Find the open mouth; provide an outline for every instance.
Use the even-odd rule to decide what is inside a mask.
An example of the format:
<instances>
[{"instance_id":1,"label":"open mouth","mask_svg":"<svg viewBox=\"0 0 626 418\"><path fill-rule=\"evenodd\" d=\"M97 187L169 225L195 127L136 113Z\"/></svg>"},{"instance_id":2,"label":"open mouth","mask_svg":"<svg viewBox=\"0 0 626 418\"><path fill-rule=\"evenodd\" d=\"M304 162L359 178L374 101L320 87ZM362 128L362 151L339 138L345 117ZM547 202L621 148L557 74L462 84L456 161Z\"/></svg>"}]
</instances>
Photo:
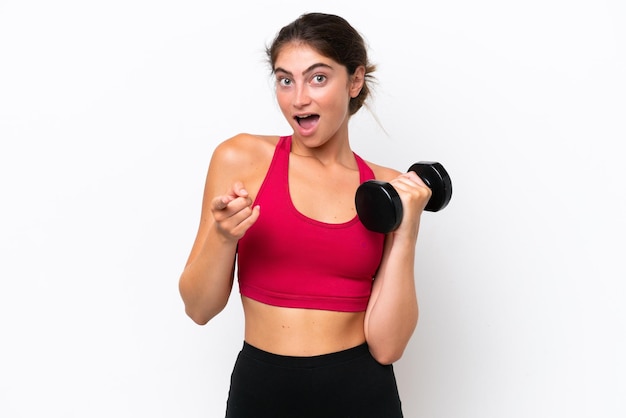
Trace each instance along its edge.
<instances>
[{"instance_id":1,"label":"open mouth","mask_svg":"<svg viewBox=\"0 0 626 418\"><path fill-rule=\"evenodd\" d=\"M295 119L298 124L303 128L307 129L312 127L317 123L319 119L319 115L315 114L309 114L311 115L296 116Z\"/></svg>"}]
</instances>

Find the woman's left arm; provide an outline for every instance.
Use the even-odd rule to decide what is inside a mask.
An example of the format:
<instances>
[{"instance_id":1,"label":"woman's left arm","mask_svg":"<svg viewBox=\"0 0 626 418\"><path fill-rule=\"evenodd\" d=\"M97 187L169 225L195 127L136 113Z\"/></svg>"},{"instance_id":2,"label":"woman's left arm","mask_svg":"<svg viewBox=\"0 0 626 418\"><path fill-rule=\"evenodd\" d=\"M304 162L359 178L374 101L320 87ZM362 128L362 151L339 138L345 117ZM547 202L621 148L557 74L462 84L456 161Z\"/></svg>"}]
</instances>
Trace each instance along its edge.
<instances>
[{"instance_id":1,"label":"woman's left arm","mask_svg":"<svg viewBox=\"0 0 626 418\"><path fill-rule=\"evenodd\" d=\"M398 360L402 355L416 327L418 318L418 304L414 276L414 266L416 245L422 212L431 195L431 191L414 172L410 172L401 175L390 182L400 196L404 212L402 221L399 228L387 235L381 264L373 283L372 291L365 318L365 335L371 352L375 359L382 364L390 364Z\"/></svg>"}]
</instances>

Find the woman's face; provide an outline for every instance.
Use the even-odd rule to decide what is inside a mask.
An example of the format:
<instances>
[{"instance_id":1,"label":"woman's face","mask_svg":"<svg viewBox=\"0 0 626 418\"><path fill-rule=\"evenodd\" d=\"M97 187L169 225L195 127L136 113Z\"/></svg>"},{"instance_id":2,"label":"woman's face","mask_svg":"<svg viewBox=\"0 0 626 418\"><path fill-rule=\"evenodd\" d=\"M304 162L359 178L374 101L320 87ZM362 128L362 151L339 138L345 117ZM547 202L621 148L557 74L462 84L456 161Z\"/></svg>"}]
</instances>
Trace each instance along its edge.
<instances>
[{"instance_id":1,"label":"woman's face","mask_svg":"<svg viewBox=\"0 0 626 418\"><path fill-rule=\"evenodd\" d=\"M274 71L276 79L276 93L279 106L283 114L294 131L294 136L307 145L313 147L324 144L341 130L347 134L349 115L348 105L351 98L357 96L362 86L364 69L359 68L351 78L348 74L346 67L320 54L310 46L300 43L291 43L283 46L274 64Z\"/></svg>"}]
</instances>

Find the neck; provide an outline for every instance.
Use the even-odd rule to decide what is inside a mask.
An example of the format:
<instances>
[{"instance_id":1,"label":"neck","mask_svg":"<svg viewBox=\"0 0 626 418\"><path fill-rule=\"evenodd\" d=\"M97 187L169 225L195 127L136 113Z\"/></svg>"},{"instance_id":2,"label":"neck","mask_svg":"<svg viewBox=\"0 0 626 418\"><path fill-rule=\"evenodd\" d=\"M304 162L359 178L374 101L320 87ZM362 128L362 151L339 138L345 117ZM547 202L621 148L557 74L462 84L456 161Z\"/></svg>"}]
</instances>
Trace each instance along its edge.
<instances>
[{"instance_id":1,"label":"neck","mask_svg":"<svg viewBox=\"0 0 626 418\"><path fill-rule=\"evenodd\" d=\"M347 127L343 127L331 137L326 139L320 139L313 137L302 138L296 134L292 134L291 153L297 156L316 159L325 165L338 164L352 166L354 162L353 152L350 145Z\"/></svg>"}]
</instances>

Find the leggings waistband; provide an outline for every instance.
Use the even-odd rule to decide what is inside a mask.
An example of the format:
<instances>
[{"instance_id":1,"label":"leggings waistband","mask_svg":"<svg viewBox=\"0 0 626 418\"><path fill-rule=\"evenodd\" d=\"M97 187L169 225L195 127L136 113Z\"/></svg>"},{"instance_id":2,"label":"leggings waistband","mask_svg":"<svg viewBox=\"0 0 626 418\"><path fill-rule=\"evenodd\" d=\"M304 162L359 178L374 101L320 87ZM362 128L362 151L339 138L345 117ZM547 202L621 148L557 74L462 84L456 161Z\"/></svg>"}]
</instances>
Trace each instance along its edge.
<instances>
[{"instance_id":1,"label":"leggings waistband","mask_svg":"<svg viewBox=\"0 0 626 418\"><path fill-rule=\"evenodd\" d=\"M367 343L362 344L348 349L326 354L311 356L288 356L271 353L260 349L251 345L244 341L241 354L255 359L261 361L279 366L295 368L311 368L322 367L330 365L337 364L352 360L366 355L370 355Z\"/></svg>"}]
</instances>

